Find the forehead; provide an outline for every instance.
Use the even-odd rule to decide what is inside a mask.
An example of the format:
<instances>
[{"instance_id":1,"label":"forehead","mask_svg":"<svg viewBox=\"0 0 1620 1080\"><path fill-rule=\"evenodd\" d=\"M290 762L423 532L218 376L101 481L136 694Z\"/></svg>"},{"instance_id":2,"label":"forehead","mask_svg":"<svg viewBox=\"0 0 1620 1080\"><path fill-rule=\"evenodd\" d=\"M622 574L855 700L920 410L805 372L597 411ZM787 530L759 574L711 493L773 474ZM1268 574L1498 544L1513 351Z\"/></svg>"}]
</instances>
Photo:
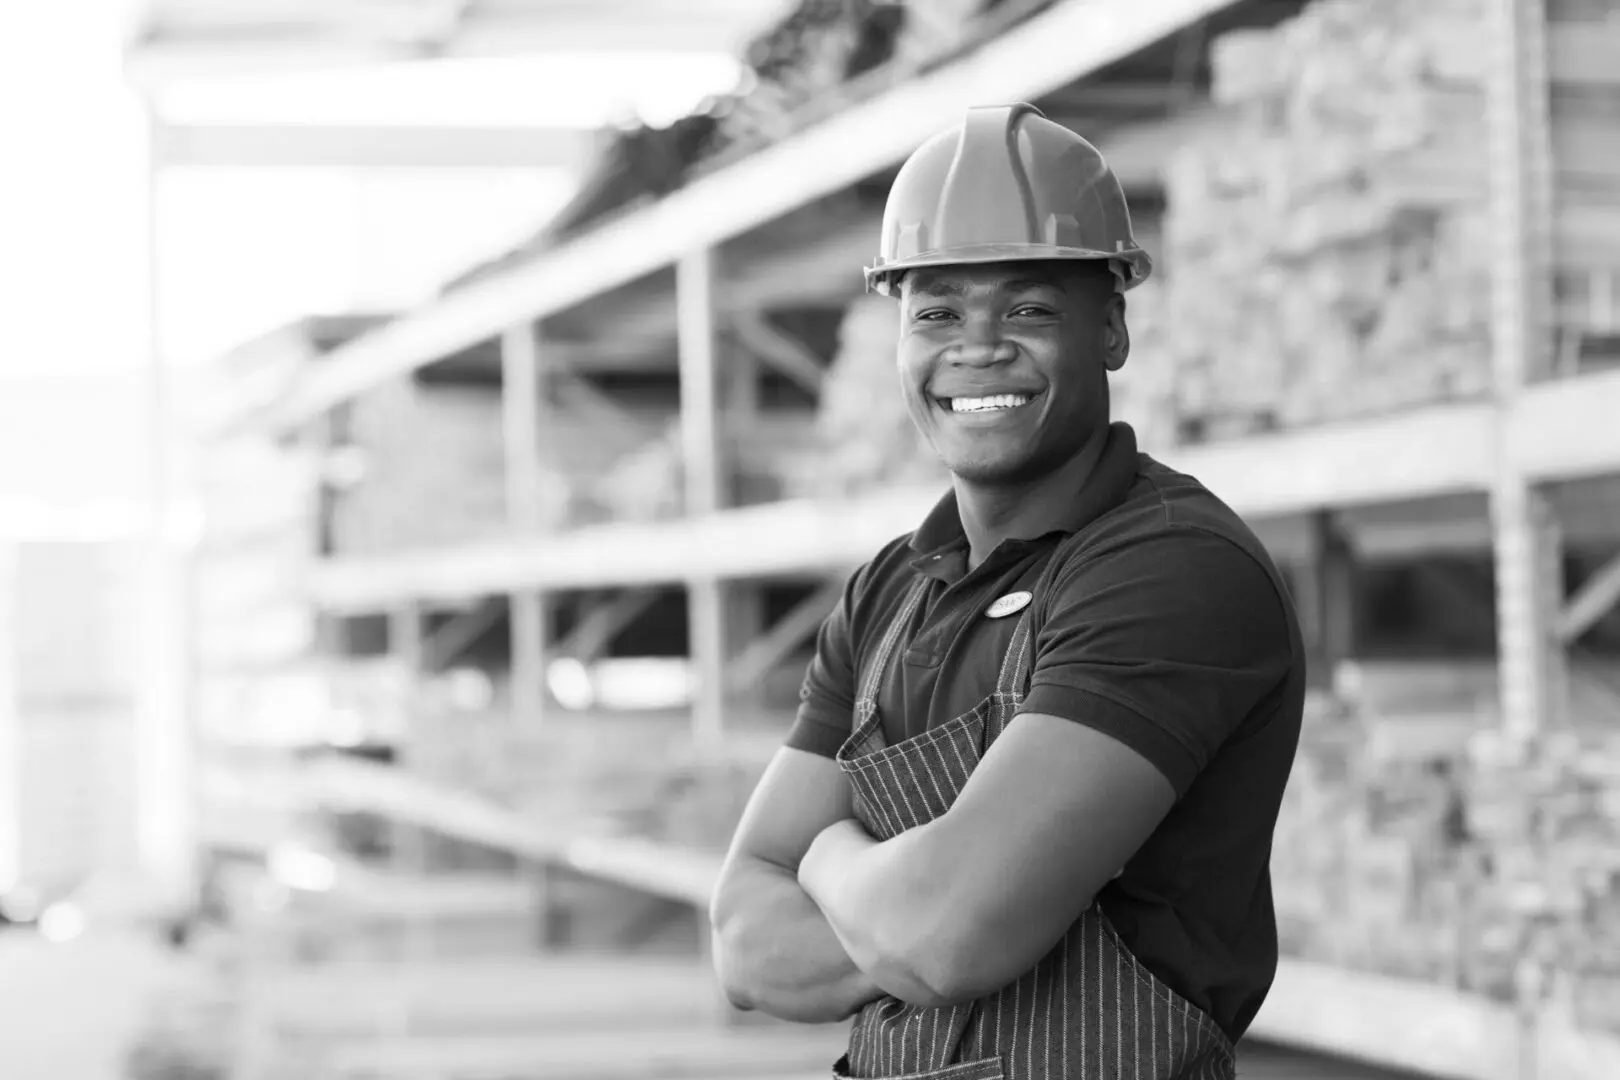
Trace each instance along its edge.
<instances>
[{"instance_id":1,"label":"forehead","mask_svg":"<svg viewBox=\"0 0 1620 1080\"><path fill-rule=\"evenodd\" d=\"M1066 277L1059 268L1043 262L1010 262L1003 263L971 264L920 268L905 275L901 283L902 293L941 294L950 295L970 292L996 292L1038 287L1063 289Z\"/></svg>"}]
</instances>

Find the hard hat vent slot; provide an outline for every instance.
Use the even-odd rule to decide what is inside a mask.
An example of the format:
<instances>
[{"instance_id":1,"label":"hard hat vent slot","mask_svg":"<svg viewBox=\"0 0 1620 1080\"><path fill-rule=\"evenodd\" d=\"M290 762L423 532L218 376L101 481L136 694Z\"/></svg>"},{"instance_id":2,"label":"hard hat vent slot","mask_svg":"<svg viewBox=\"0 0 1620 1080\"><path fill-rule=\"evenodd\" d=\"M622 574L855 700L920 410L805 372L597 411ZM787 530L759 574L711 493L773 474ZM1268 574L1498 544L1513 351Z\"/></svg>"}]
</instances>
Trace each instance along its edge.
<instances>
[{"instance_id":1,"label":"hard hat vent slot","mask_svg":"<svg viewBox=\"0 0 1620 1080\"><path fill-rule=\"evenodd\" d=\"M1043 232L1043 241L1049 245L1067 247L1084 247L1078 220L1074 215L1052 213L1047 216Z\"/></svg>"},{"instance_id":2,"label":"hard hat vent slot","mask_svg":"<svg viewBox=\"0 0 1620 1080\"><path fill-rule=\"evenodd\" d=\"M929 228L925 222L907 222L900 224L894 248L897 258L906 258L928 250Z\"/></svg>"}]
</instances>

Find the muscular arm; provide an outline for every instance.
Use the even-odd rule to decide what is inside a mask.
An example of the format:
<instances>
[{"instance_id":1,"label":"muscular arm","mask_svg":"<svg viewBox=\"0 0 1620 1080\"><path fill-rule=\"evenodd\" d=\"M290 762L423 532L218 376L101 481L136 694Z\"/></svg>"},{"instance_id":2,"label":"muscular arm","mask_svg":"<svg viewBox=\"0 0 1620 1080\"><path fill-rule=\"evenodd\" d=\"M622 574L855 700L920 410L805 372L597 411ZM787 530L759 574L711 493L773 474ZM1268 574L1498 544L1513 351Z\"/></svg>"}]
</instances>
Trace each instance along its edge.
<instances>
[{"instance_id":1,"label":"muscular arm","mask_svg":"<svg viewBox=\"0 0 1620 1080\"><path fill-rule=\"evenodd\" d=\"M882 993L851 959L822 913L798 883L798 865L815 837L830 824L851 816L849 783L834 760L788 747L777 753L748 804L723 867L711 907L717 973L729 999L740 1008L755 1009L785 1020L815 1023L840 1021Z\"/></svg>"},{"instance_id":2,"label":"muscular arm","mask_svg":"<svg viewBox=\"0 0 1620 1080\"><path fill-rule=\"evenodd\" d=\"M887 985L890 969L911 973L921 989L907 1001L933 1006L980 997L1028 971L1058 940L1118 869L1127 863L1254 706L1283 682L1294 656L1283 599L1260 565L1224 539L1182 529L1121 549L1058 583L1041 633L1031 688L1021 714L985 753L949 812L880 844L848 821L829 826L801 862L800 878L862 967Z\"/></svg>"}]
</instances>

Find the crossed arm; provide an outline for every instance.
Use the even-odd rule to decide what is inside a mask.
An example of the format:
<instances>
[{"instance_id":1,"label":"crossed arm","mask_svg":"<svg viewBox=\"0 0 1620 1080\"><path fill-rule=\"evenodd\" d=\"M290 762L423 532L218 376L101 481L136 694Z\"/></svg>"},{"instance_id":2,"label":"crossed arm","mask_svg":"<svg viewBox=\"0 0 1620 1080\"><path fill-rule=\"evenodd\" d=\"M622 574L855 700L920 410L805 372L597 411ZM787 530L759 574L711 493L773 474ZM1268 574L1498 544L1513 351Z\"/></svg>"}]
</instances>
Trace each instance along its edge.
<instances>
[{"instance_id":1,"label":"crossed arm","mask_svg":"<svg viewBox=\"0 0 1620 1080\"><path fill-rule=\"evenodd\" d=\"M836 1021L879 995L930 1007L975 998L1003 986L1036 965L1154 830L1252 705L1277 685L1291 662L1289 631L1280 597L1259 565L1224 539L1182 528L1093 561L1060 586L1052 602L1026 708L986 752L947 814L881 843L852 822L849 786L833 760L784 748L754 794L729 854L712 908L719 975L734 1003L789 1019ZM839 723L853 706L854 661L848 633L847 599L822 630L807 685L806 708Z\"/></svg>"},{"instance_id":2,"label":"crossed arm","mask_svg":"<svg viewBox=\"0 0 1620 1080\"><path fill-rule=\"evenodd\" d=\"M720 878L712 910L718 974L734 1005L804 1022L834 1022L885 994L924 1007L973 999L1010 982L1036 965L1166 814L1175 800L1171 784L1143 756L1106 734L1060 718L1026 713L989 749L951 810L933 822L879 843L851 819L849 784L832 760L789 748L778 753L749 804Z\"/></svg>"}]
</instances>

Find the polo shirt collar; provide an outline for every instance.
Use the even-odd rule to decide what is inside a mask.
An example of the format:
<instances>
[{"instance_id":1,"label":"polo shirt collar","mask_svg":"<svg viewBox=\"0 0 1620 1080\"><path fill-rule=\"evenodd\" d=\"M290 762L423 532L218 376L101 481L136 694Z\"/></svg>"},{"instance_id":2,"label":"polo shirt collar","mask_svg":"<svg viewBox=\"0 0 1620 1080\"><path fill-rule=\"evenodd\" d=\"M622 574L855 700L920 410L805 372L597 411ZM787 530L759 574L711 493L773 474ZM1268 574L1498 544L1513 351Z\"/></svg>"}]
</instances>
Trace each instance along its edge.
<instances>
[{"instance_id":1,"label":"polo shirt collar","mask_svg":"<svg viewBox=\"0 0 1620 1080\"><path fill-rule=\"evenodd\" d=\"M1138 463L1138 449L1134 430L1125 422L1114 422L1110 426L1107 439L1093 471L1068 503L1067 512L1060 520L1056 531L1071 535L1081 530L1123 501L1136 479ZM913 534L910 545L918 557L912 561L913 568L926 572L947 553L966 548L967 541L959 515L956 494L953 487L940 499ZM1009 541L1014 544L1027 543L1037 538Z\"/></svg>"}]
</instances>

